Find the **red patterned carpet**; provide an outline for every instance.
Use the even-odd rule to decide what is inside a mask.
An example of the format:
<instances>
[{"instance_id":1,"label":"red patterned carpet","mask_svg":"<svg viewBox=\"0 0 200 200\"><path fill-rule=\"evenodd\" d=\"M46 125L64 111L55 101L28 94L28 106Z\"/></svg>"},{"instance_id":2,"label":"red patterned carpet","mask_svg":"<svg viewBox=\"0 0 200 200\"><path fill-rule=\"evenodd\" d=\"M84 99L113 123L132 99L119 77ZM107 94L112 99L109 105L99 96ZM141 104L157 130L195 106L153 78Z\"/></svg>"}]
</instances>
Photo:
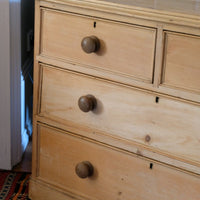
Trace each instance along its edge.
<instances>
[{"instance_id":1,"label":"red patterned carpet","mask_svg":"<svg viewBox=\"0 0 200 200\"><path fill-rule=\"evenodd\" d=\"M28 187L29 183L30 173L22 173L6 171L0 171L0 200L29 200L28 195Z\"/></svg>"}]
</instances>

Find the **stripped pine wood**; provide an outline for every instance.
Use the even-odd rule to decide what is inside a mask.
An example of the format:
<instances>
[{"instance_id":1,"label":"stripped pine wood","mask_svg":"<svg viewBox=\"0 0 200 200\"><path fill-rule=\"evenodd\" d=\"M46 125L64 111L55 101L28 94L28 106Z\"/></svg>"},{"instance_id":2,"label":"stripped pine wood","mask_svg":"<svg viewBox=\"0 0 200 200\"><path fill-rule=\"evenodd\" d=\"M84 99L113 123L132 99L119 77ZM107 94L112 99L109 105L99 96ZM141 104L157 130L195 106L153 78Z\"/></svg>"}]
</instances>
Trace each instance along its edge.
<instances>
[{"instance_id":1,"label":"stripped pine wood","mask_svg":"<svg viewBox=\"0 0 200 200\"><path fill-rule=\"evenodd\" d=\"M163 71L162 84L169 86L174 87L182 88L194 91L200 93L200 64L199 66L200 60L199 54L200 48L200 37L190 35L181 34L166 32L165 37L165 50L164 67Z\"/></svg>"},{"instance_id":2,"label":"stripped pine wood","mask_svg":"<svg viewBox=\"0 0 200 200\"><path fill-rule=\"evenodd\" d=\"M35 36L34 71L33 137L33 147L32 172L29 194L32 200L56 199L99 200L172 200L200 200L200 136L199 132L200 104L200 70L199 66L200 34L200 2L187 0L134 0L35 0Z\"/></svg>"},{"instance_id":3,"label":"stripped pine wood","mask_svg":"<svg viewBox=\"0 0 200 200\"><path fill-rule=\"evenodd\" d=\"M200 199L199 187L200 189L200 178L186 174L156 163L152 163L147 160L139 159L131 154L127 154L117 150L108 148L96 143L81 139L64 132L60 132L47 127L39 126L40 147L39 156L40 160L39 171L39 177L46 182L51 183L60 188L69 192L78 194L80 197L88 199L97 199L101 200L108 199L113 200L118 198L121 199L131 200L136 199L151 200L155 199L160 200L170 199L183 200L191 199L196 200ZM81 179L75 174L75 167L78 162L89 160L94 168L94 173L91 178ZM65 170L66 166L68 170ZM185 188L187 184L187 189Z\"/></svg>"},{"instance_id":4,"label":"stripped pine wood","mask_svg":"<svg viewBox=\"0 0 200 200\"><path fill-rule=\"evenodd\" d=\"M181 103L160 97L156 103L156 96L151 95L144 92L135 91L130 88L122 87L90 77L84 76L53 68L43 67L43 76L42 81L43 87L41 93L41 104L40 115L44 117L52 119L58 122L66 123L65 121L76 123L78 125L91 126L95 132L97 130L113 135L147 145L155 150L158 149L173 155L176 155L189 161L200 161L199 153L200 149L199 142L200 138L199 131L200 126L199 121L200 111L199 107ZM80 110L78 106L78 100L82 95L92 94L97 100L97 106L95 110L89 113L85 113ZM146 137L151 137L151 141L146 141Z\"/></svg>"},{"instance_id":5,"label":"stripped pine wood","mask_svg":"<svg viewBox=\"0 0 200 200\"><path fill-rule=\"evenodd\" d=\"M139 78L152 84L152 79L154 59L155 37L155 29L146 28L137 26L132 26L119 23L116 23L94 18L90 18L66 13L44 10L42 12L42 20L41 47L41 54L50 57L79 62L81 64L85 64L109 71L127 76L132 76L138 79ZM85 37L94 35L100 40L100 49L97 53L87 54L81 49L81 40ZM94 23L96 24L94 28Z\"/></svg>"}]
</instances>

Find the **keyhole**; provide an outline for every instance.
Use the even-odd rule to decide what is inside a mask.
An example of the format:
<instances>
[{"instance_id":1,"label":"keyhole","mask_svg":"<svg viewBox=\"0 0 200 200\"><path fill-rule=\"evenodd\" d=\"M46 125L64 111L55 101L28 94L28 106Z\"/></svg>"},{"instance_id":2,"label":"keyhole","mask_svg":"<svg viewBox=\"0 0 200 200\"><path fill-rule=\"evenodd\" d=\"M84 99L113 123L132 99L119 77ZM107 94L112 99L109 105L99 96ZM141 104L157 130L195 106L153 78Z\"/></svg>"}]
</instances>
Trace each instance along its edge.
<instances>
[{"instance_id":1,"label":"keyhole","mask_svg":"<svg viewBox=\"0 0 200 200\"><path fill-rule=\"evenodd\" d=\"M95 21L93 26L94 26L95 29L96 27L96 23Z\"/></svg>"},{"instance_id":2,"label":"keyhole","mask_svg":"<svg viewBox=\"0 0 200 200\"><path fill-rule=\"evenodd\" d=\"M148 168L153 169L153 163L150 163L150 167Z\"/></svg>"},{"instance_id":3,"label":"keyhole","mask_svg":"<svg viewBox=\"0 0 200 200\"><path fill-rule=\"evenodd\" d=\"M158 103L159 103L159 97L156 97L155 102Z\"/></svg>"}]
</instances>

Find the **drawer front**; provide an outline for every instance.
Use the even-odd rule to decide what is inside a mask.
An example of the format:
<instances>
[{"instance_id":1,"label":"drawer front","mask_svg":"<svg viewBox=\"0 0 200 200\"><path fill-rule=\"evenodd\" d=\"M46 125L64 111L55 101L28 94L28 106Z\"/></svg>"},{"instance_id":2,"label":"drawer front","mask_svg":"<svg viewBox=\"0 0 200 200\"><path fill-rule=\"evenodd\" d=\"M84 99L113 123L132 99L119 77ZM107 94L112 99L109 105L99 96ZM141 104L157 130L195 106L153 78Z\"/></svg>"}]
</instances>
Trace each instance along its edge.
<instances>
[{"instance_id":1,"label":"drawer front","mask_svg":"<svg viewBox=\"0 0 200 200\"><path fill-rule=\"evenodd\" d=\"M99 132L116 137L120 139L124 138L146 146L154 151L163 152L173 156L177 156L188 161L200 161L200 125L199 121L200 115L200 107L161 97L156 104L156 96L140 91L135 90L132 88L119 85L99 79L64 70L46 66L41 66L43 75L41 79L42 84L40 112L39 115L62 124L72 123L79 127L91 127L92 133ZM95 109L87 113L81 111L78 105L79 98L89 95L94 95L97 101L97 105Z\"/></svg>"},{"instance_id":2,"label":"drawer front","mask_svg":"<svg viewBox=\"0 0 200 200\"><path fill-rule=\"evenodd\" d=\"M200 50L200 37L193 36L168 32L166 32L165 35L165 51L164 64L163 77L162 84L169 86L185 89L189 90L200 93L200 58L199 54Z\"/></svg>"},{"instance_id":3,"label":"drawer front","mask_svg":"<svg viewBox=\"0 0 200 200\"><path fill-rule=\"evenodd\" d=\"M118 23L82 16L48 10L42 10L41 52L41 54L55 58L74 61L83 64L102 69L106 71L116 72L118 74L125 76L132 76L145 81L152 83L153 69L154 57L155 39L156 31L153 29ZM96 36L100 41L100 49L95 53L88 54L83 51L81 45L82 39L89 36Z\"/></svg>"},{"instance_id":4,"label":"drawer front","mask_svg":"<svg viewBox=\"0 0 200 200\"><path fill-rule=\"evenodd\" d=\"M38 126L40 146L39 155L39 168L38 172L39 178L48 182L49 183L84 197L84 199L94 199L103 200L107 199L112 200L120 199L133 200L167 200L171 199L182 200L186 200L190 199L195 200L200 200L200 178L182 172L162 165L138 158L132 155L89 141L81 139L64 132L59 132L54 129L51 129L47 127ZM77 164L83 161L89 161L93 167L93 174L85 179L79 178L75 171Z\"/></svg>"}]
</instances>

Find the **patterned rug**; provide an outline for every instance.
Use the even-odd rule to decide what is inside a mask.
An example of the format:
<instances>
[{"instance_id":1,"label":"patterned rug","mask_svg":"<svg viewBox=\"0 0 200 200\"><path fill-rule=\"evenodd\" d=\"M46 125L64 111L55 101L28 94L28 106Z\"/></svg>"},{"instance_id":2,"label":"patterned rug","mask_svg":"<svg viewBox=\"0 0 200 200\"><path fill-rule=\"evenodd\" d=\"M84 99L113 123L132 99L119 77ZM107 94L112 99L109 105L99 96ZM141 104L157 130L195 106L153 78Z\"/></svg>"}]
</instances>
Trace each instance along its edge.
<instances>
[{"instance_id":1,"label":"patterned rug","mask_svg":"<svg viewBox=\"0 0 200 200\"><path fill-rule=\"evenodd\" d=\"M0 200L30 200L28 197L28 189L30 174L28 173L22 173L6 171L0 171Z\"/></svg>"}]
</instances>

